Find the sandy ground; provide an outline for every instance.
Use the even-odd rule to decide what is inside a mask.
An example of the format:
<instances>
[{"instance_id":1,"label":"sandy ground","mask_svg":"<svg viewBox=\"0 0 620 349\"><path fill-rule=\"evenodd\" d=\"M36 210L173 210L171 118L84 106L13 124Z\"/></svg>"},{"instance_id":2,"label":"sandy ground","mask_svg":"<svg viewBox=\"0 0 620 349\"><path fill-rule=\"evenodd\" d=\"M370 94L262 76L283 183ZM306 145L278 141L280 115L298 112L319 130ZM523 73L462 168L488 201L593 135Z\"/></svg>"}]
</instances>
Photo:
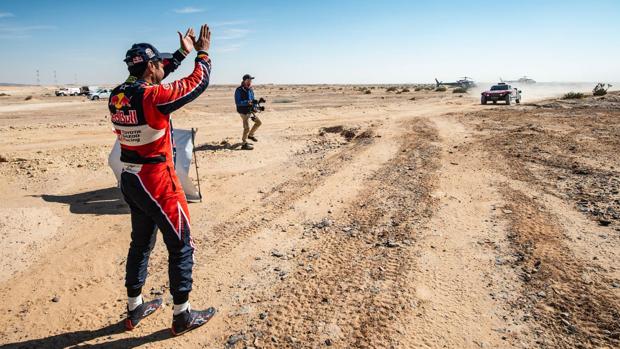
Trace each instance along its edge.
<instances>
[{"instance_id":1,"label":"sandy ground","mask_svg":"<svg viewBox=\"0 0 620 349\"><path fill-rule=\"evenodd\" d=\"M198 127L197 150L204 202L190 204L193 234L197 246L192 307L216 306L219 314L204 327L175 339L169 335L171 312L165 247L160 238L151 258L145 298L163 295L167 306L129 333L121 325L125 310L124 270L130 230L129 216L106 160L114 140L105 101L90 102L81 97L52 97L50 88L2 87L0 101L0 258L0 346L11 348L99 347L104 348L324 348L618 348L620 337L620 94L574 101L546 100L511 106L478 105L478 95L425 91L387 92L384 86L371 87L368 94L353 86L258 86L255 91L269 100L254 152L238 150L242 122L232 106L233 86L213 86L195 102L174 114L176 128Z\"/></svg>"}]
</instances>

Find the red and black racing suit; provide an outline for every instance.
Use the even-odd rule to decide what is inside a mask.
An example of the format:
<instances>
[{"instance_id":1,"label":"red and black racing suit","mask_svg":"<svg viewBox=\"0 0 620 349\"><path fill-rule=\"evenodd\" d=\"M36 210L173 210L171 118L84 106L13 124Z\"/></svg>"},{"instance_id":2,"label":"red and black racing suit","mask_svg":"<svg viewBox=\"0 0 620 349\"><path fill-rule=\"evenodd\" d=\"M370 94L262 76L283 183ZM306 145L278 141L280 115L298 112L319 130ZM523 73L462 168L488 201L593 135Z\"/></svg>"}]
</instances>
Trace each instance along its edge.
<instances>
[{"instance_id":1,"label":"red and black racing suit","mask_svg":"<svg viewBox=\"0 0 620 349\"><path fill-rule=\"evenodd\" d=\"M109 107L111 118L121 146L121 161L125 164L121 177L121 191L131 210L132 232L126 267L126 285L129 296L138 296L146 279L149 256L155 244L157 227L161 231L169 253L169 273L170 289L176 305L186 302L192 287L192 272L194 247L190 233L190 218L185 195L175 171L173 133L171 113L198 97L208 87L211 68L211 63L207 53L199 51L195 61L195 68L189 76L171 83L156 85L132 78L114 89L109 100ZM172 61L164 61L165 76L175 70L184 58L180 50L174 53Z\"/></svg>"}]
</instances>

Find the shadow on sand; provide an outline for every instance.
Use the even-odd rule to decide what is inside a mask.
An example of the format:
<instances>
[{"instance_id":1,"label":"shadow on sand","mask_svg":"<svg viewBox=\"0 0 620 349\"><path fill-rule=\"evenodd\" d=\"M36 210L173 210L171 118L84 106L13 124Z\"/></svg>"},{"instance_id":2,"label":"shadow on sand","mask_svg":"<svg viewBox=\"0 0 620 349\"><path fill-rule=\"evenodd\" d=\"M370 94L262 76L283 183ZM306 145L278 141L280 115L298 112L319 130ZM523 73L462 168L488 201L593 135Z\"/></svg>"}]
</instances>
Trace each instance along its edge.
<instances>
[{"instance_id":1,"label":"shadow on sand","mask_svg":"<svg viewBox=\"0 0 620 349\"><path fill-rule=\"evenodd\" d=\"M70 206L70 212L77 214L112 215L130 213L129 209L122 196L120 189L116 187L101 189L87 192L68 195L52 195L44 194L40 196L44 201L67 204Z\"/></svg>"},{"instance_id":2,"label":"shadow on sand","mask_svg":"<svg viewBox=\"0 0 620 349\"><path fill-rule=\"evenodd\" d=\"M28 348L65 348L69 347L90 348L134 348L149 343L156 342L172 338L169 329L163 329L154 333L141 337L133 337L110 340L106 337L126 332L122 320L121 322L107 326L98 330L88 331L80 331L64 333L43 338L12 343L1 346L3 348L17 349ZM102 339L102 343L88 344L82 344L91 340Z\"/></svg>"},{"instance_id":3,"label":"shadow on sand","mask_svg":"<svg viewBox=\"0 0 620 349\"><path fill-rule=\"evenodd\" d=\"M231 150L239 150L242 145L242 143L240 142L232 144L227 142L224 142L220 143L207 143L200 145L196 146L195 149L197 151L203 151L208 150L213 151L226 150L224 149Z\"/></svg>"}]
</instances>

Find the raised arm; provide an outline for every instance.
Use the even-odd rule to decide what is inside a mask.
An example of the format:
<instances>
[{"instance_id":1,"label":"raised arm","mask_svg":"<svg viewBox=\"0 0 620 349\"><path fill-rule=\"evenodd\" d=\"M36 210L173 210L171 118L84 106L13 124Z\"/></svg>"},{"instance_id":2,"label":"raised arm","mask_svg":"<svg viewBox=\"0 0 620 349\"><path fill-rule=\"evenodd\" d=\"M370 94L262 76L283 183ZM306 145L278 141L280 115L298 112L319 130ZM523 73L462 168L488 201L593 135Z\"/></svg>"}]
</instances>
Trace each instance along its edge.
<instances>
[{"instance_id":1,"label":"raised arm","mask_svg":"<svg viewBox=\"0 0 620 349\"><path fill-rule=\"evenodd\" d=\"M159 85L152 87L152 100L162 114L169 114L197 98L201 93L205 91L209 83L211 68L211 62L207 52L210 46L210 30L206 24L201 27L200 37L192 44L198 52L195 62L195 67L193 71L189 76L171 83ZM193 35L189 32L185 35L193 40Z\"/></svg>"},{"instance_id":2,"label":"raised arm","mask_svg":"<svg viewBox=\"0 0 620 349\"><path fill-rule=\"evenodd\" d=\"M180 46L178 50L174 52L172 58L164 61L164 78L166 78L169 74L173 72L179 67L181 63L185 58L191 51L193 47L193 38L195 37L195 33L193 28L189 28L184 35L180 32L177 32L179 36Z\"/></svg>"}]
</instances>

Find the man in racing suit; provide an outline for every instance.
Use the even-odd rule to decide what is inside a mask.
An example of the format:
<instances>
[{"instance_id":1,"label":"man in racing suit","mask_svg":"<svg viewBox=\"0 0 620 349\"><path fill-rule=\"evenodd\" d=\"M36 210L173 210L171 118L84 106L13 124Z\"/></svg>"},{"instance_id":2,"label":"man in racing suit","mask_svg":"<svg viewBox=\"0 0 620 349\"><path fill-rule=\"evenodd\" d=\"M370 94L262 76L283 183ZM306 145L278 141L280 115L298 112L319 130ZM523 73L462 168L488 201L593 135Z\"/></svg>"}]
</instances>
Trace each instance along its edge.
<instances>
[{"instance_id":1,"label":"man in racing suit","mask_svg":"<svg viewBox=\"0 0 620 349\"><path fill-rule=\"evenodd\" d=\"M174 303L173 321L171 331L176 336L206 323L215 313L214 307L200 312L189 307L189 294L191 290L194 245L190 233L190 219L186 198L175 171L175 157L171 113L197 98L208 87L211 68L211 62L207 51L210 45L210 31L207 25L203 25L199 37L195 37L193 29L189 29L184 36L179 32L181 48L173 54L160 53L151 44L135 44L127 52L125 60L131 75L127 81L114 89L109 100L109 108L113 124L121 146L121 160L124 164L121 180L121 191L131 210L132 232L126 267L126 285L128 298L128 314L125 325L128 330L134 329L142 319L157 310L163 304L161 299L143 302L141 292L146 279L149 256L155 244L157 230L161 230L169 255L169 265L168 269L170 288ZM193 47L197 50L194 70L189 76L171 83L160 84L165 77L176 69Z\"/></svg>"}]
</instances>

